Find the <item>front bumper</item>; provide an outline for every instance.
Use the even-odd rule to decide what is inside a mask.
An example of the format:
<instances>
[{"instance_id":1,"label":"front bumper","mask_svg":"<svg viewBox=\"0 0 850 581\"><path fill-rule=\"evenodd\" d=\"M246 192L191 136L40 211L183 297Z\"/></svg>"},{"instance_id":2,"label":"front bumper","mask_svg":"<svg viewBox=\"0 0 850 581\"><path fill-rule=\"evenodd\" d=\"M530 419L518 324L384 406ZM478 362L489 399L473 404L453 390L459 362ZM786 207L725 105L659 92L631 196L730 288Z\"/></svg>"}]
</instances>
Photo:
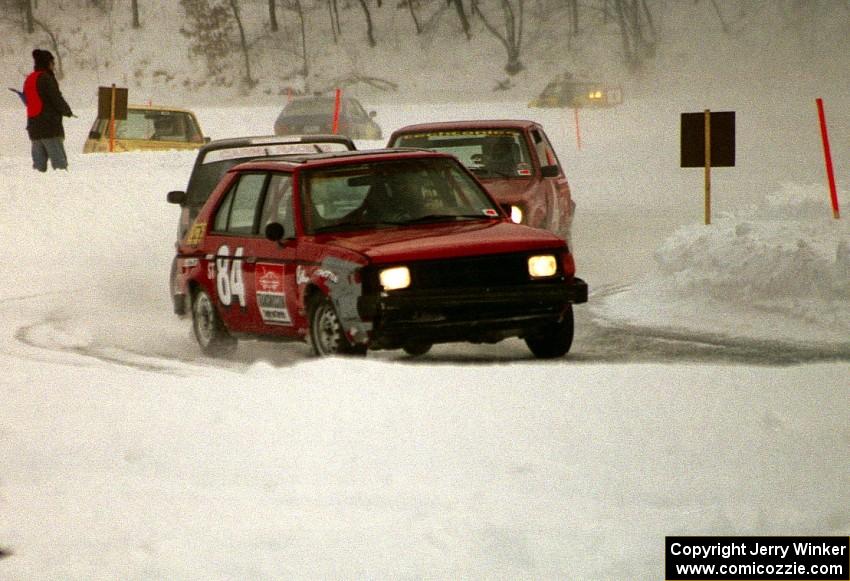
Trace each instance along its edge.
<instances>
[{"instance_id":1,"label":"front bumper","mask_svg":"<svg viewBox=\"0 0 850 581\"><path fill-rule=\"evenodd\" d=\"M495 342L508 337L522 337L538 332L549 324L559 321L571 305L586 302L588 297L588 286L582 279L574 278L569 281L545 282L506 287L478 287L458 289L441 289L422 291L406 290L361 297L357 305L361 319L374 321L369 343L371 348L397 348L411 342L438 343L459 341L482 342Z\"/></svg>"}]
</instances>

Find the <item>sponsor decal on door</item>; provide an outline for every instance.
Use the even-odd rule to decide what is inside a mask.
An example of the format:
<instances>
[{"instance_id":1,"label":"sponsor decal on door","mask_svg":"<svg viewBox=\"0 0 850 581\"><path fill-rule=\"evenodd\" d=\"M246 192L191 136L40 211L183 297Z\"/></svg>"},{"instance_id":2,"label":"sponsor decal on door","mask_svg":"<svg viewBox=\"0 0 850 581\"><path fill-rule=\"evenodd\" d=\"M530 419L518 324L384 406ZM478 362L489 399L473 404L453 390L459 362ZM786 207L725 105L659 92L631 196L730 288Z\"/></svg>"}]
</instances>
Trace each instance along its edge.
<instances>
[{"instance_id":1,"label":"sponsor decal on door","mask_svg":"<svg viewBox=\"0 0 850 581\"><path fill-rule=\"evenodd\" d=\"M284 290L284 265L274 264L258 263L255 270L256 294L257 303L262 319L266 324L277 325L291 325L291 318L287 308Z\"/></svg>"}]
</instances>

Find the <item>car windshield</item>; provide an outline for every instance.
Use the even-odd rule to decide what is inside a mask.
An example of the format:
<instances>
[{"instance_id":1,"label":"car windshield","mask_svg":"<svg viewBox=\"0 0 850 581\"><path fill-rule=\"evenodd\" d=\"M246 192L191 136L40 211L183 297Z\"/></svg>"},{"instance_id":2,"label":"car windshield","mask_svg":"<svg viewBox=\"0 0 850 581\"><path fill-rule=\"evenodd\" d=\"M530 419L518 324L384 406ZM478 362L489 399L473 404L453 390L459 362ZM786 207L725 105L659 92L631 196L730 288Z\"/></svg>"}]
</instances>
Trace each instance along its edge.
<instances>
[{"instance_id":1,"label":"car windshield","mask_svg":"<svg viewBox=\"0 0 850 581\"><path fill-rule=\"evenodd\" d=\"M526 178L532 175L531 159L523 134L517 130L484 129L482 130L445 130L405 134L398 137L393 146L431 149L451 154L458 158L463 164L481 178Z\"/></svg>"},{"instance_id":2,"label":"car windshield","mask_svg":"<svg viewBox=\"0 0 850 581\"><path fill-rule=\"evenodd\" d=\"M341 166L330 169L308 171L302 181L302 195L307 233L313 233L374 228L447 221L486 220L500 217L500 211L478 184L453 160L442 158L401 160Z\"/></svg>"}]
</instances>

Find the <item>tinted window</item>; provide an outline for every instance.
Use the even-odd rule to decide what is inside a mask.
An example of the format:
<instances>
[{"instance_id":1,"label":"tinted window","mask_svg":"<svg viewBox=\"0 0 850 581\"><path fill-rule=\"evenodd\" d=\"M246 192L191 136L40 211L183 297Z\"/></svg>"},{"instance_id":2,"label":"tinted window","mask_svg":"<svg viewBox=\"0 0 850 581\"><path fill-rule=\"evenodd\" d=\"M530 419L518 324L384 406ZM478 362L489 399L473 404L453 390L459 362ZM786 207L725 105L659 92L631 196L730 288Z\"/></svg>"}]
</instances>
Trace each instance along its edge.
<instances>
[{"instance_id":1,"label":"tinted window","mask_svg":"<svg viewBox=\"0 0 850 581\"><path fill-rule=\"evenodd\" d=\"M235 185L230 189L216 214L214 222L214 230L218 232L241 235L253 235L257 233L257 225L258 207L261 199L266 178L266 174L242 174Z\"/></svg>"}]
</instances>

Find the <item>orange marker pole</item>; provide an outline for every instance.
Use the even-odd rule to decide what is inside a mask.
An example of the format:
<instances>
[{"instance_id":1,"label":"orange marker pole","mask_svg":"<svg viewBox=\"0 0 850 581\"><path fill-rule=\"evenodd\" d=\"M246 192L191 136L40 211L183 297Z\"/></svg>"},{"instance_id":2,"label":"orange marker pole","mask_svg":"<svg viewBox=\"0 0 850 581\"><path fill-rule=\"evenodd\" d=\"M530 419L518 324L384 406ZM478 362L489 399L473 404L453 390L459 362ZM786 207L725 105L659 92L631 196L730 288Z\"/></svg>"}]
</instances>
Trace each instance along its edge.
<instances>
[{"instance_id":1,"label":"orange marker pole","mask_svg":"<svg viewBox=\"0 0 850 581\"><path fill-rule=\"evenodd\" d=\"M820 127L824 152L826 169L830 191L831 200L834 218L839 219L840 217L836 186L831 155L823 102L822 98L817 98L816 103L818 108Z\"/></svg>"},{"instance_id":2,"label":"orange marker pole","mask_svg":"<svg viewBox=\"0 0 850 581\"><path fill-rule=\"evenodd\" d=\"M333 117L332 133L337 135L339 126L339 118L341 102L341 89L336 89L335 95L335 99Z\"/></svg>"},{"instance_id":3,"label":"orange marker pole","mask_svg":"<svg viewBox=\"0 0 850 581\"><path fill-rule=\"evenodd\" d=\"M111 103L110 107L109 130L109 152L114 152L115 138L115 116L116 94L116 88L115 84L111 84Z\"/></svg>"}]
</instances>

